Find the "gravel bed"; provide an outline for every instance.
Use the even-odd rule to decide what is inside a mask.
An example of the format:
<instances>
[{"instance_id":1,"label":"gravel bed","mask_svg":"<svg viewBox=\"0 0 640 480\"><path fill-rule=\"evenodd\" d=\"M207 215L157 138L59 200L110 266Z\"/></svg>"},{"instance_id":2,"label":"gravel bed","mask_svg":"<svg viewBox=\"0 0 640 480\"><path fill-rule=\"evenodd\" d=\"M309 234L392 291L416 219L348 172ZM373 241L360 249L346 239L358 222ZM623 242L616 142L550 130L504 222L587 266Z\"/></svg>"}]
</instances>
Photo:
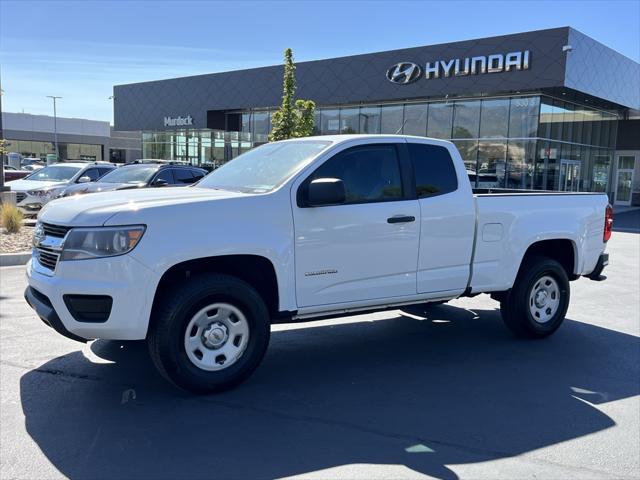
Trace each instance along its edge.
<instances>
[{"instance_id":1,"label":"gravel bed","mask_svg":"<svg viewBox=\"0 0 640 480\"><path fill-rule=\"evenodd\" d=\"M32 235L34 227L31 225L24 225L18 233L10 234L3 228L0 228L0 253L11 253L26 252L31 250Z\"/></svg>"}]
</instances>

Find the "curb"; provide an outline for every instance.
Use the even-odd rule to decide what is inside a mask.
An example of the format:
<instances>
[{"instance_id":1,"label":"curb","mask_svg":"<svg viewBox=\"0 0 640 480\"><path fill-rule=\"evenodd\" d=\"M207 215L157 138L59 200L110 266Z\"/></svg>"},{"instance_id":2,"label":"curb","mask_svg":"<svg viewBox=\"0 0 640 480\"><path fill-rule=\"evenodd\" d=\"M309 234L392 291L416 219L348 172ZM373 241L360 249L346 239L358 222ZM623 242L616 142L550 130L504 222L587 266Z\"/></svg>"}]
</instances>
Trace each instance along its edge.
<instances>
[{"instance_id":1,"label":"curb","mask_svg":"<svg viewBox=\"0 0 640 480\"><path fill-rule=\"evenodd\" d=\"M0 254L0 267L24 265L28 262L31 257L32 253L30 252L20 252L18 253L12 253Z\"/></svg>"}]
</instances>

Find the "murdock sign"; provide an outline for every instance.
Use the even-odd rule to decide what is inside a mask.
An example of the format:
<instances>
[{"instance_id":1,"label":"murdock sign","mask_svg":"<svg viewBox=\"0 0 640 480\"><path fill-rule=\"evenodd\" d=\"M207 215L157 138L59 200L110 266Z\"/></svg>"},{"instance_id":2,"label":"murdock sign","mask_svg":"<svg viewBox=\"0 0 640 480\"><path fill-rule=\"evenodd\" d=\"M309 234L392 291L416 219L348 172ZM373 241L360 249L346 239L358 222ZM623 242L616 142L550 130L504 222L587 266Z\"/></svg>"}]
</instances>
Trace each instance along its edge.
<instances>
[{"instance_id":1,"label":"murdock sign","mask_svg":"<svg viewBox=\"0 0 640 480\"><path fill-rule=\"evenodd\" d=\"M463 76L490 73L506 72L516 70L528 70L530 66L530 50L510 52L505 54L496 54L427 62L424 67L412 62L399 62L388 69L386 75L389 81L399 84L408 84L416 81L421 78L430 79L446 78L453 76Z\"/></svg>"},{"instance_id":2,"label":"murdock sign","mask_svg":"<svg viewBox=\"0 0 640 480\"><path fill-rule=\"evenodd\" d=\"M164 117L164 127L174 126L172 127L179 126L193 126L193 121L192 116L188 115L184 117L180 116L176 117Z\"/></svg>"}]
</instances>

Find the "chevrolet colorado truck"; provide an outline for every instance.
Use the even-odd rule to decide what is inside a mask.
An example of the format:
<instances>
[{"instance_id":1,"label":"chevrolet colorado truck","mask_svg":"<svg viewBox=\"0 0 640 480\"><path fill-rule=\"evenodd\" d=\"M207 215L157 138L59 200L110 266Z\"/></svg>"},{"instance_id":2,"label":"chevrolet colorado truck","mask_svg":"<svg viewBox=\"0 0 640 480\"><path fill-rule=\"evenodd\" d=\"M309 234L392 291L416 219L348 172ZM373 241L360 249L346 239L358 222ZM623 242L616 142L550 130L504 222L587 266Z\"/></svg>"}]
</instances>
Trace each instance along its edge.
<instances>
[{"instance_id":1,"label":"chevrolet colorado truck","mask_svg":"<svg viewBox=\"0 0 640 480\"><path fill-rule=\"evenodd\" d=\"M34 234L33 256L27 267L26 300L44 322L64 336L81 341L92 339L146 340L154 363L163 376L178 386L197 393L226 390L247 378L261 362L269 341L271 323L310 320L367 311L401 308L486 293L499 301L505 325L517 336L540 339L553 333L562 323L569 304L570 282L584 276L599 280L609 257L604 251L612 230L612 212L605 194L538 193L530 191L473 191L463 162L452 142L406 136L348 135L313 137L265 144L235 158L190 187L114 191L52 201L40 212Z\"/></svg>"}]
</instances>

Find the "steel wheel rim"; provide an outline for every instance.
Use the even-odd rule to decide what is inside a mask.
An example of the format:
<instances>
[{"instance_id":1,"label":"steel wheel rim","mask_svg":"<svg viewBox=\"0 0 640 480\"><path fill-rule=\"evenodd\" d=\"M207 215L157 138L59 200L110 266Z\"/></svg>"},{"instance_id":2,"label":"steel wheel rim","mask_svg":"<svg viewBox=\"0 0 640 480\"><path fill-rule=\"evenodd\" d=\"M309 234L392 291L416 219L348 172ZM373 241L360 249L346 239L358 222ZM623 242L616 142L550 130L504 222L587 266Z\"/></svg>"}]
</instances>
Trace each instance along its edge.
<instances>
[{"instance_id":1,"label":"steel wheel rim","mask_svg":"<svg viewBox=\"0 0 640 480\"><path fill-rule=\"evenodd\" d=\"M190 320L185 331L184 340L184 347L190 361L198 368L208 371L217 371L225 369L236 363L241 357L246 349L249 339L249 325L246 317L241 310L231 304L219 302L207 306L198 311Z\"/></svg>"},{"instance_id":2,"label":"steel wheel rim","mask_svg":"<svg viewBox=\"0 0 640 480\"><path fill-rule=\"evenodd\" d=\"M560 298L561 294L559 285L556 279L548 275L545 275L536 280L530 291L529 300L529 311L534 321L541 324L546 324L552 319L559 309L560 303Z\"/></svg>"}]
</instances>

